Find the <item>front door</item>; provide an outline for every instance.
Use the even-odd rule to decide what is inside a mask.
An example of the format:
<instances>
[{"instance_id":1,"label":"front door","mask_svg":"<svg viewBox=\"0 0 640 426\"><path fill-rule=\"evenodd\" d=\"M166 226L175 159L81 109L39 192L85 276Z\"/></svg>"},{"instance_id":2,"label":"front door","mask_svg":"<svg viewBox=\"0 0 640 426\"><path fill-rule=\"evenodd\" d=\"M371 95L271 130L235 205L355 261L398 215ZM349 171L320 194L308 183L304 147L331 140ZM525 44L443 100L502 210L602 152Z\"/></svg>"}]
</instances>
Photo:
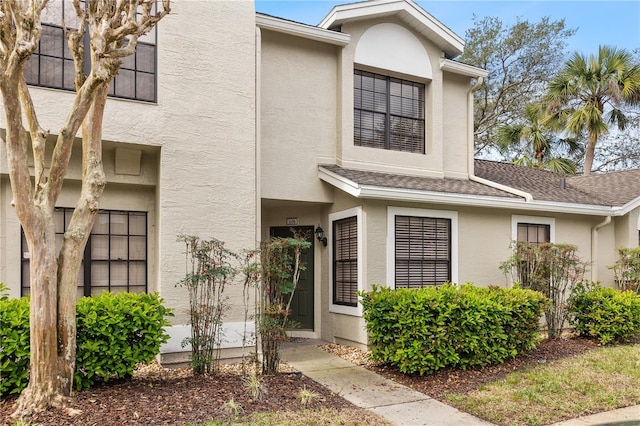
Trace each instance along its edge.
<instances>
[{"instance_id":1,"label":"front door","mask_svg":"<svg viewBox=\"0 0 640 426\"><path fill-rule=\"evenodd\" d=\"M301 254L301 262L307 268L301 272L299 281L294 293L291 305L292 312L289 318L297 324L297 329L302 330L314 330L314 241L313 226L298 226L296 227L270 227L270 237L289 238L293 237L292 229L296 230L300 235L304 235L311 244L311 248L304 250Z\"/></svg>"}]
</instances>

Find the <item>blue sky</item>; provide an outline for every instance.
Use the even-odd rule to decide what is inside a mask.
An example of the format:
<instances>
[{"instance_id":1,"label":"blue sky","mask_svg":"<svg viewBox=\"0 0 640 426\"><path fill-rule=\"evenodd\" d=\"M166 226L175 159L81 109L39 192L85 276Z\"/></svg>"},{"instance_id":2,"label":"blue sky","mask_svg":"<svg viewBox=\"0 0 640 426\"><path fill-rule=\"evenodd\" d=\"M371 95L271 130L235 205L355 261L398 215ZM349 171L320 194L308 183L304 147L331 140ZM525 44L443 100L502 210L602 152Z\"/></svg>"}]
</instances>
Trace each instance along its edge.
<instances>
[{"instance_id":1,"label":"blue sky","mask_svg":"<svg viewBox=\"0 0 640 426\"><path fill-rule=\"evenodd\" d=\"M579 51L584 54L596 53L599 45L609 45L630 50L640 48L640 0L606 1L608 0L594 1L577 0L569 1L553 0L539 1L482 1L436 0L422 1L418 0L417 4L460 36L464 38L466 30L472 26L473 16L497 16L506 24L515 23L518 17L535 22L546 16L553 20L565 19L567 27L577 29L577 33L568 40L568 51ZM335 5L354 2L350 0L339 1L293 0L284 1L255 0L256 11L308 24L317 25Z\"/></svg>"}]
</instances>

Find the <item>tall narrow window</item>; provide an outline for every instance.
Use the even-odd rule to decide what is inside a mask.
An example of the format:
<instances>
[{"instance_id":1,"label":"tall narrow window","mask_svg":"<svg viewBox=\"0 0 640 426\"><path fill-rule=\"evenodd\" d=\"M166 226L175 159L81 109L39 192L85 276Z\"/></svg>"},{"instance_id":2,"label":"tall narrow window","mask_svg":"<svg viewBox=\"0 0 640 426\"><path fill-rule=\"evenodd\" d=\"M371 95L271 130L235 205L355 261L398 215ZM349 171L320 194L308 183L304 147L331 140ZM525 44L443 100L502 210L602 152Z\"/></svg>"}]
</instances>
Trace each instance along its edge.
<instances>
[{"instance_id":1,"label":"tall narrow window","mask_svg":"<svg viewBox=\"0 0 640 426\"><path fill-rule=\"evenodd\" d=\"M125 291L139 293L147 291L147 212L102 210L98 214L86 246L81 267L78 278L78 297L95 295L105 291L120 292ZM66 231L73 213L73 209L67 208L56 208L54 217L56 230L56 238L58 251L62 244L63 236ZM29 256L26 240L23 232L22 237L22 294L26 295L30 291Z\"/></svg>"},{"instance_id":2,"label":"tall narrow window","mask_svg":"<svg viewBox=\"0 0 640 426\"><path fill-rule=\"evenodd\" d=\"M429 285L439 285L451 281L451 219L445 218L417 217L396 215L395 220L395 287L419 288Z\"/></svg>"},{"instance_id":3,"label":"tall narrow window","mask_svg":"<svg viewBox=\"0 0 640 426\"><path fill-rule=\"evenodd\" d=\"M357 306L358 278L358 246L357 223L357 217L354 216L334 221L333 224L333 243L334 247L333 252L333 303L337 305L353 306Z\"/></svg>"},{"instance_id":4,"label":"tall narrow window","mask_svg":"<svg viewBox=\"0 0 640 426\"><path fill-rule=\"evenodd\" d=\"M354 144L359 146L417 153L425 153L425 85L423 84L358 70L354 72Z\"/></svg>"},{"instance_id":5,"label":"tall narrow window","mask_svg":"<svg viewBox=\"0 0 640 426\"><path fill-rule=\"evenodd\" d=\"M39 46L27 62L25 70L26 82L31 85L74 91L74 65L73 58L61 25L63 21L68 28L77 28L77 18L71 1L51 1L44 10L42 16L42 34ZM156 37L156 27L139 39L134 54L125 58L118 74L112 81L108 92L109 96L151 102L156 102L156 58L157 54ZM89 50L85 49L85 66L90 65ZM89 43L88 37L85 33L85 46Z\"/></svg>"}]
</instances>

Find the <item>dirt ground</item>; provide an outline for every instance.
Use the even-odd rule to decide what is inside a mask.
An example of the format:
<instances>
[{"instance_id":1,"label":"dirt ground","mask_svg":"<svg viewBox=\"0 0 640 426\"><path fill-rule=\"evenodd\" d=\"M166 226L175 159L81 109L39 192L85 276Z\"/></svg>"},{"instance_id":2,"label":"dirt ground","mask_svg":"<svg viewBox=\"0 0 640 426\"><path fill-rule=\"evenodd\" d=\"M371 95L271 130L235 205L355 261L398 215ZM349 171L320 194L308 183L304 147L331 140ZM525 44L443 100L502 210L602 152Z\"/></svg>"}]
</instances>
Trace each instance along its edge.
<instances>
[{"instance_id":1,"label":"dirt ground","mask_svg":"<svg viewBox=\"0 0 640 426\"><path fill-rule=\"evenodd\" d=\"M78 392L65 409L56 409L37 415L31 422L43 425L179 425L202 422L214 419L230 419L234 413L230 401L240 406L239 413L245 415L263 411L298 410L302 407L298 396L301 390L316 394L308 404L306 408L354 409L353 405L304 376L291 372L285 372L272 376L263 377L260 389L262 394L261 398L252 398L247 381L237 370L230 369L217 375L193 377L189 370L179 370L167 375L158 365L142 371L131 380L111 382L105 385ZM513 371L549 361L586 352L598 346L589 340L573 338L553 341L545 340L534 350L506 363L474 370L463 371L447 369L428 376L403 375L393 368L371 363L364 352L336 345L324 345L323 349L330 351L434 398L442 400L447 393L471 391L488 382L502 378ZM8 398L0 406L0 426L12 426L11 414L14 398Z\"/></svg>"}]
</instances>

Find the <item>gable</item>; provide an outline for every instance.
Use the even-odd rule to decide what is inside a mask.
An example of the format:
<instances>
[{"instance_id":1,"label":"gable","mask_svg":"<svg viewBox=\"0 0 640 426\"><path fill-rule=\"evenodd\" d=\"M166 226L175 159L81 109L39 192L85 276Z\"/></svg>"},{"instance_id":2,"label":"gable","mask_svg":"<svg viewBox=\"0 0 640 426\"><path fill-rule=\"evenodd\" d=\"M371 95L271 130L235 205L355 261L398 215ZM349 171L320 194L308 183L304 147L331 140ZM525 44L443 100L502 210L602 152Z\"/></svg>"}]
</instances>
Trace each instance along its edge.
<instances>
[{"instance_id":1,"label":"gable","mask_svg":"<svg viewBox=\"0 0 640 426\"><path fill-rule=\"evenodd\" d=\"M354 62L359 64L382 69L391 69L404 74L430 79L433 75L427 52L421 42L407 29L399 25L391 23L381 23L368 28L363 34L358 41L355 53Z\"/></svg>"}]
</instances>

